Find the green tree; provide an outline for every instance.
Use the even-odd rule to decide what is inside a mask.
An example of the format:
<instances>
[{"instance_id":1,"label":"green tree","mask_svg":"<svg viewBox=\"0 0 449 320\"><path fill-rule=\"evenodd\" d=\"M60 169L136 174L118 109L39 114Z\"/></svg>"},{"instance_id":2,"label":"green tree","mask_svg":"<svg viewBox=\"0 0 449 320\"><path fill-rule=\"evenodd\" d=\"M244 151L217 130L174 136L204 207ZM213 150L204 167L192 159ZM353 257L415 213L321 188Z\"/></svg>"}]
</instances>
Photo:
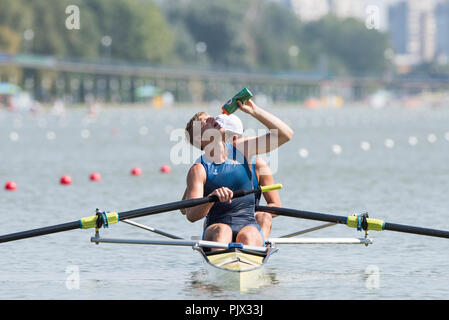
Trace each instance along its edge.
<instances>
[{"instance_id":1,"label":"green tree","mask_svg":"<svg viewBox=\"0 0 449 320\"><path fill-rule=\"evenodd\" d=\"M320 56L325 55L329 66L329 71L339 74L378 74L384 72L387 66L387 62L384 56L384 52L388 47L388 40L387 35L375 30L368 30L365 26L363 22L352 18L346 19L339 19L331 14L320 20L308 23L304 27L304 39L308 45L305 49L309 57L319 63Z\"/></svg>"},{"instance_id":2,"label":"green tree","mask_svg":"<svg viewBox=\"0 0 449 320\"><path fill-rule=\"evenodd\" d=\"M90 8L97 19L98 29L102 36L111 36L112 42L110 49L110 55L114 58L138 61L148 61L156 63L166 63L173 59L174 43L174 33L170 28L160 8L150 1L145 2L134 0L85 0L86 5ZM106 49L101 47L100 38L96 42L100 51Z\"/></svg>"},{"instance_id":3,"label":"green tree","mask_svg":"<svg viewBox=\"0 0 449 320\"><path fill-rule=\"evenodd\" d=\"M194 48L199 41L207 43L207 55L214 66L219 66L257 70L290 70L304 68L310 68L310 62L307 56L300 54L302 45L302 25L296 16L286 8L270 1L252 0L239 1L233 0L224 1L212 0L186 0L182 1L168 0L163 2L168 17L172 25L176 25L177 42L178 54L185 60L191 60L191 52L184 48ZM189 52L188 57L185 52Z\"/></svg>"},{"instance_id":4,"label":"green tree","mask_svg":"<svg viewBox=\"0 0 449 320\"><path fill-rule=\"evenodd\" d=\"M258 6L254 8L257 12L254 19L251 24L251 36L255 47L253 59L257 61L259 68L282 70L308 69L310 65L309 58L302 53L303 48L307 45L302 38L302 25L298 18L291 12L280 6L274 3L265 2L257 2Z\"/></svg>"},{"instance_id":5,"label":"green tree","mask_svg":"<svg viewBox=\"0 0 449 320\"><path fill-rule=\"evenodd\" d=\"M97 22L97 18L90 9L87 4L87 1L83 0L57 0L62 3L61 7L58 9L57 14L64 18L57 21L57 27L60 31L63 38L66 49L64 54L71 57L78 57L95 58L100 56L98 44L101 36ZM64 10L70 5L78 5L80 12L80 30L75 29L71 30L65 26L68 15Z\"/></svg>"},{"instance_id":6,"label":"green tree","mask_svg":"<svg viewBox=\"0 0 449 320\"><path fill-rule=\"evenodd\" d=\"M232 67L236 68L245 67L249 65L248 47L245 43L243 27L245 15L248 8L248 0L238 1L202 0L193 0L195 1L171 2L166 5L167 10L167 14L172 24L180 23L184 26L194 41L193 45L199 42L204 42L207 46L206 54L214 65L224 67Z\"/></svg>"},{"instance_id":7,"label":"green tree","mask_svg":"<svg viewBox=\"0 0 449 320\"><path fill-rule=\"evenodd\" d=\"M0 52L6 52L12 54L16 53L19 51L21 38L18 34L9 28L8 26L0 25Z\"/></svg>"},{"instance_id":8,"label":"green tree","mask_svg":"<svg viewBox=\"0 0 449 320\"><path fill-rule=\"evenodd\" d=\"M29 26L29 22L31 18L32 11L30 7L26 5L27 3L23 0L16 0L12 1L8 0L0 0L0 25L6 26L15 32L20 34Z\"/></svg>"},{"instance_id":9,"label":"green tree","mask_svg":"<svg viewBox=\"0 0 449 320\"><path fill-rule=\"evenodd\" d=\"M335 74L380 74L386 69L388 63L383 55L388 44L386 35L375 30L368 30L362 21L351 19L339 19L330 15L311 23L302 23L291 11L275 2L266 0L77 0L0 0L0 49L17 51L17 42L19 38L21 51L30 51L36 54L53 55L59 57L73 57L88 58L103 57L168 65L197 64L245 70L281 70L285 71L326 69ZM68 30L65 25L67 17L65 10L68 5L77 5L80 9L80 30ZM25 42L23 38L26 29L33 30L34 38ZM107 34L112 40L110 47L102 45L101 40ZM197 51L199 41L206 44L206 52Z\"/></svg>"}]
</instances>

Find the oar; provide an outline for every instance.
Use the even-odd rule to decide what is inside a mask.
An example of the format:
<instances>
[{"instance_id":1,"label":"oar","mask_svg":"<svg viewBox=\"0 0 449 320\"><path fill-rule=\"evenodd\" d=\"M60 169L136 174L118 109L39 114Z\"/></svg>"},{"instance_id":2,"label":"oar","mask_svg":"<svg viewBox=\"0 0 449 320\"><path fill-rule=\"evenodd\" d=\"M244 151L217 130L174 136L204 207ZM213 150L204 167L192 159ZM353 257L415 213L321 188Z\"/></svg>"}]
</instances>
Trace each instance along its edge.
<instances>
[{"instance_id":1,"label":"oar","mask_svg":"<svg viewBox=\"0 0 449 320\"><path fill-rule=\"evenodd\" d=\"M0 243L23 239L77 229L99 228L102 226L106 227L110 224L114 224L122 220L140 217L155 214L192 207L206 203L215 202L219 201L217 196L210 196L202 198L184 200L133 210L118 213L114 212L99 212L97 209L97 214L94 216L87 217L74 221L66 223L20 232L0 236ZM238 190L233 192L233 198L241 197L250 194L258 192L265 192L282 188L281 183L268 186L262 186L258 189L246 190Z\"/></svg>"},{"instance_id":2,"label":"oar","mask_svg":"<svg viewBox=\"0 0 449 320\"><path fill-rule=\"evenodd\" d=\"M277 215L298 218L344 224L350 227L356 228L359 230L370 230L381 231L386 230L406 233L445 238L449 238L449 231L439 230L419 227L385 222L382 220L368 218L367 214L348 216L342 216L313 212L297 210L285 208L262 206L256 206L256 211L262 211L272 213Z\"/></svg>"}]
</instances>

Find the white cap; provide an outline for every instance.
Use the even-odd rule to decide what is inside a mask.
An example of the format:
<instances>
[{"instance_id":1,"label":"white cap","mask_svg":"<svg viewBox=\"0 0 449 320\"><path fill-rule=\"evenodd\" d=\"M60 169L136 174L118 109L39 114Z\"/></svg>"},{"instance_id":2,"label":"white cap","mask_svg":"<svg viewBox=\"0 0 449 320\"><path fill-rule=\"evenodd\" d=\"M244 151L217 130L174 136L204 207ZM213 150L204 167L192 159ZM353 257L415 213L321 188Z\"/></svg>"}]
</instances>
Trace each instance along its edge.
<instances>
[{"instance_id":1,"label":"white cap","mask_svg":"<svg viewBox=\"0 0 449 320\"><path fill-rule=\"evenodd\" d=\"M233 132L233 133L241 135L243 134L243 125L241 121L236 115L232 114L228 115L224 114L220 114L219 116L215 118L215 119L220 126L227 131Z\"/></svg>"}]
</instances>

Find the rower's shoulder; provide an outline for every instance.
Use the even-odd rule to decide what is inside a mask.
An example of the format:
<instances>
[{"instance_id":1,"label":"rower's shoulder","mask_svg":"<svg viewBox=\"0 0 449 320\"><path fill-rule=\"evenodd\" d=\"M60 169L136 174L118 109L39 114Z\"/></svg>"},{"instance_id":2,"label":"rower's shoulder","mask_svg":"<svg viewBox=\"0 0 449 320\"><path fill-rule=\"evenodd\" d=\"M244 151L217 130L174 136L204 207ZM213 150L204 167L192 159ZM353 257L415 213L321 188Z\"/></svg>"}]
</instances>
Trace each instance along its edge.
<instances>
[{"instance_id":1,"label":"rower's shoulder","mask_svg":"<svg viewBox=\"0 0 449 320\"><path fill-rule=\"evenodd\" d=\"M263 158L255 156L255 161L256 167L267 167L268 165L267 163Z\"/></svg>"},{"instance_id":2,"label":"rower's shoulder","mask_svg":"<svg viewBox=\"0 0 449 320\"><path fill-rule=\"evenodd\" d=\"M200 178L202 179L206 177L206 172L204 166L200 163L194 163L190 168L188 172L187 179L195 179Z\"/></svg>"},{"instance_id":3,"label":"rower's shoulder","mask_svg":"<svg viewBox=\"0 0 449 320\"><path fill-rule=\"evenodd\" d=\"M203 167L202 163L195 163L190 167L189 172L198 172L205 171L204 166Z\"/></svg>"},{"instance_id":4,"label":"rower's shoulder","mask_svg":"<svg viewBox=\"0 0 449 320\"><path fill-rule=\"evenodd\" d=\"M272 176L272 172L269 165L268 164L263 158L259 157L257 157L255 161L255 169L257 174L259 178L261 178L265 176Z\"/></svg>"}]
</instances>

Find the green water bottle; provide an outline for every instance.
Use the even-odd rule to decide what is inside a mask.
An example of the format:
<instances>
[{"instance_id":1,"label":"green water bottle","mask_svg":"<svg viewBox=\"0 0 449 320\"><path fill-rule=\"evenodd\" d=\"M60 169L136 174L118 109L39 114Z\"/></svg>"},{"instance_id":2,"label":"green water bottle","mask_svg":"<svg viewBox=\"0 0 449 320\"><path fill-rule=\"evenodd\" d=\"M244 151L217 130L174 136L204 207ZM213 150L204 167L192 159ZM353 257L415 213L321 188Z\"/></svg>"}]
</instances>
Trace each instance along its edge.
<instances>
[{"instance_id":1,"label":"green water bottle","mask_svg":"<svg viewBox=\"0 0 449 320\"><path fill-rule=\"evenodd\" d=\"M229 115L236 111L237 110L239 106L236 100L240 100L242 104L243 104L251 98L253 97L253 94L246 88L242 89L242 90L229 100L226 103L222 108L222 113L225 114Z\"/></svg>"}]
</instances>

